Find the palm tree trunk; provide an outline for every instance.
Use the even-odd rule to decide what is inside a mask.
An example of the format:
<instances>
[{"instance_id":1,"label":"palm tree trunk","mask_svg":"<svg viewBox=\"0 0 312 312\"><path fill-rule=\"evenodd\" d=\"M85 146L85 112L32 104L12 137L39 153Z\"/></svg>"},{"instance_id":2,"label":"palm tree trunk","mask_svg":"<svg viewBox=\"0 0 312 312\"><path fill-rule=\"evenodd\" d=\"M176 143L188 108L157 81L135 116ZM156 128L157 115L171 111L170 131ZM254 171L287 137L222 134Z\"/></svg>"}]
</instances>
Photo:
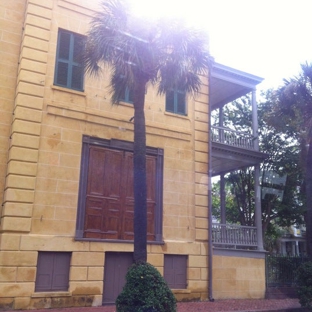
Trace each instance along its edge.
<instances>
[{"instance_id":1,"label":"palm tree trunk","mask_svg":"<svg viewBox=\"0 0 312 312\"><path fill-rule=\"evenodd\" d=\"M133 159L134 171L134 255L133 255L135 263L143 262L147 262L147 196L146 173L146 135L145 122L144 107L145 89L146 81L139 81L144 79L138 79L134 93L134 155Z\"/></svg>"}]
</instances>

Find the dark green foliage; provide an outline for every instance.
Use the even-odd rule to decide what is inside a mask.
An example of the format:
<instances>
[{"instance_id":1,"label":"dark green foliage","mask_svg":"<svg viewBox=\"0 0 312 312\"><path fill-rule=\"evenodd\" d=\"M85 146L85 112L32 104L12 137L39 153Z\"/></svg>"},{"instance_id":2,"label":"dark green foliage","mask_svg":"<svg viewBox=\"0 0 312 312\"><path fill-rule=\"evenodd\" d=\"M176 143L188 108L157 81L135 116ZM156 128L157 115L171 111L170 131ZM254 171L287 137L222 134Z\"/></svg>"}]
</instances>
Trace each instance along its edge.
<instances>
[{"instance_id":1,"label":"dark green foliage","mask_svg":"<svg viewBox=\"0 0 312 312\"><path fill-rule=\"evenodd\" d=\"M296 283L297 271L300 266L310 260L308 257L289 256L273 255L266 255L266 280L267 286L271 287L282 286L288 286L293 287Z\"/></svg>"},{"instance_id":2,"label":"dark green foliage","mask_svg":"<svg viewBox=\"0 0 312 312\"><path fill-rule=\"evenodd\" d=\"M169 287L157 269L148 263L139 263L137 264L133 264L129 269L126 276L126 283L122 291L117 298L116 303L117 312L176 312L176 300Z\"/></svg>"},{"instance_id":3,"label":"dark green foliage","mask_svg":"<svg viewBox=\"0 0 312 312\"><path fill-rule=\"evenodd\" d=\"M305 223L306 221L307 252L310 257L312 256L312 64L306 63L301 65L301 71L298 76L284 81L284 85L275 91L272 95L273 107L270 121L275 128L281 130L286 138L296 139L299 143L300 151L300 160L299 165L303 173L302 191L304 196L306 212Z\"/></svg>"},{"instance_id":4,"label":"dark green foliage","mask_svg":"<svg viewBox=\"0 0 312 312\"><path fill-rule=\"evenodd\" d=\"M307 310L312 310L312 261L309 261L304 263L300 266L296 272L296 278L297 290L299 298L299 301L302 307L305 307L309 309Z\"/></svg>"}]
</instances>

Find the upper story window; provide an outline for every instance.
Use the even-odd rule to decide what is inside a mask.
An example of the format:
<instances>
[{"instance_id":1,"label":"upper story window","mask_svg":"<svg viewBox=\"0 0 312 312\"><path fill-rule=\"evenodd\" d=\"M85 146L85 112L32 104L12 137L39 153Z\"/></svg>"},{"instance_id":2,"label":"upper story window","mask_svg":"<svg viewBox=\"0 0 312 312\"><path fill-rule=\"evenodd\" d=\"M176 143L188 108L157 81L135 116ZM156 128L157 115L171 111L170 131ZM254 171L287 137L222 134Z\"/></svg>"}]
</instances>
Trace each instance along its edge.
<instances>
[{"instance_id":1,"label":"upper story window","mask_svg":"<svg viewBox=\"0 0 312 312\"><path fill-rule=\"evenodd\" d=\"M120 100L122 101L133 104L133 91L127 87L125 90L124 96L125 97Z\"/></svg>"},{"instance_id":2,"label":"upper story window","mask_svg":"<svg viewBox=\"0 0 312 312\"><path fill-rule=\"evenodd\" d=\"M84 72L80 57L83 50L85 37L81 35L61 29L59 29L56 56L56 63L55 70L54 85L55 85L79 91L83 91L83 84Z\"/></svg>"},{"instance_id":3,"label":"upper story window","mask_svg":"<svg viewBox=\"0 0 312 312\"><path fill-rule=\"evenodd\" d=\"M166 93L166 111L172 113L183 115L187 115L186 110L186 93L178 90L173 90Z\"/></svg>"}]
</instances>

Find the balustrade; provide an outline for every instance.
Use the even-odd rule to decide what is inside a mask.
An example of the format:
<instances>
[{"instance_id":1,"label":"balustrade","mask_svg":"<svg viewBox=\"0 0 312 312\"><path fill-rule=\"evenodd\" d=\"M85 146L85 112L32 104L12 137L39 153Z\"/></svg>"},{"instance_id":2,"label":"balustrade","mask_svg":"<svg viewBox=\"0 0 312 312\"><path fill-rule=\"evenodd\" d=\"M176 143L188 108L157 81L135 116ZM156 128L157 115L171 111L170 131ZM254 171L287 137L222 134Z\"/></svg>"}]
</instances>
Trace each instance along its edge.
<instances>
[{"instance_id":1,"label":"balustrade","mask_svg":"<svg viewBox=\"0 0 312 312\"><path fill-rule=\"evenodd\" d=\"M257 228L249 226L244 226L229 224L212 223L212 241L214 246L220 245L221 247L228 248L233 248L248 247L254 249L257 247Z\"/></svg>"},{"instance_id":2,"label":"balustrade","mask_svg":"<svg viewBox=\"0 0 312 312\"><path fill-rule=\"evenodd\" d=\"M225 144L242 148L254 150L254 137L247 133L238 132L228 128L222 127L211 126L211 136L212 142L216 142Z\"/></svg>"}]
</instances>

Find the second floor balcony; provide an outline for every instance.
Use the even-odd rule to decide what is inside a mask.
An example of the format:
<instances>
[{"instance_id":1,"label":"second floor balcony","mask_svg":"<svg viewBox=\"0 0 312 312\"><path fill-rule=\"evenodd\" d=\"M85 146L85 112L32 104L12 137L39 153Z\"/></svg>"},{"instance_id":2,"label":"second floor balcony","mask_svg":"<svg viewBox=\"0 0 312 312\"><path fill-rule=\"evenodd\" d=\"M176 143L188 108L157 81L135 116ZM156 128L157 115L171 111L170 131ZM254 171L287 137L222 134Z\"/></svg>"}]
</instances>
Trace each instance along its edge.
<instances>
[{"instance_id":1,"label":"second floor balcony","mask_svg":"<svg viewBox=\"0 0 312 312\"><path fill-rule=\"evenodd\" d=\"M254 138L251 134L247 133L238 132L228 128L222 127L212 126L211 129L211 138L212 142L216 142L233 146L250 150L255 150Z\"/></svg>"},{"instance_id":2,"label":"second floor balcony","mask_svg":"<svg viewBox=\"0 0 312 312\"><path fill-rule=\"evenodd\" d=\"M259 152L257 138L256 136L258 124L256 113L255 88L262 80L262 78L233 69L214 62L212 69L211 75L209 104L211 107L211 111L218 109L222 109L223 106L251 92L252 92L252 113L252 131L253 135L239 132L223 127L221 122L219 127L211 126L210 130L211 140L211 170L212 176L214 176L257 164L263 161L267 156L266 154Z\"/></svg>"}]
</instances>

